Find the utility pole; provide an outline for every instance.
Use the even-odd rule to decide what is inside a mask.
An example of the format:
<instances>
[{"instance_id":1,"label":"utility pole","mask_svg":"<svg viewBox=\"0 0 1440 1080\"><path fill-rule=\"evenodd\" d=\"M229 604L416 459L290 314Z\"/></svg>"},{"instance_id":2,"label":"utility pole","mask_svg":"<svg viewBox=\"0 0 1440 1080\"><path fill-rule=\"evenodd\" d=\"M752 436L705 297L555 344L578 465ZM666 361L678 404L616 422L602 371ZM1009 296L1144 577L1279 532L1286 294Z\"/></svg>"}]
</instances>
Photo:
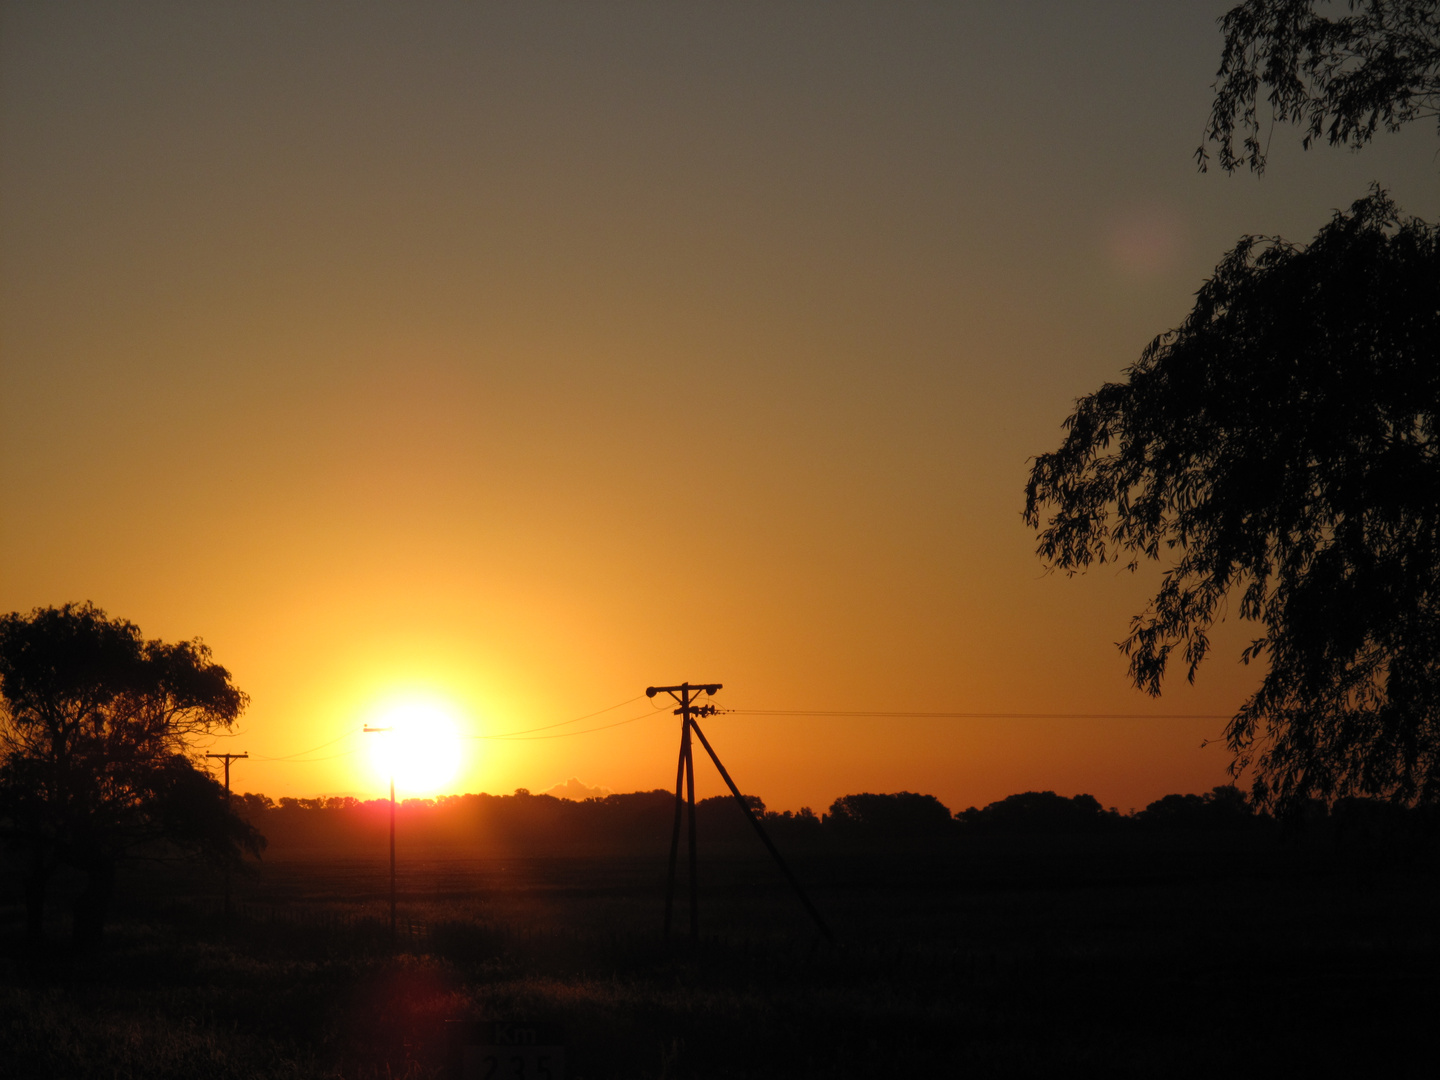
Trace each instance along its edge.
<instances>
[{"instance_id":1,"label":"utility pole","mask_svg":"<svg viewBox=\"0 0 1440 1080\"><path fill-rule=\"evenodd\" d=\"M722 684L683 684L678 686L646 688L646 696L652 698L660 692L670 693L681 706L673 711L682 717L681 745L677 772L675 814L672 832L665 919L665 938L669 938L672 923L674 892L682 814L688 803L688 831L687 844L689 868L690 915L690 934L692 942L698 941L697 857L692 742L691 738L692 714L711 715L715 710L712 704L694 705L695 698L703 691L708 697L722 688ZM682 783L686 792L682 797Z\"/></svg>"},{"instance_id":2,"label":"utility pole","mask_svg":"<svg viewBox=\"0 0 1440 1080\"><path fill-rule=\"evenodd\" d=\"M248 751L236 754L226 753L218 754L210 753L205 754L207 759L222 759L224 764L224 782L227 812L231 804L230 782L230 767L233 760L248 759ZM227 860L224 872L224 919L228 923L231 916L231 876L230 867Z\"/></svg>"},{"instance_id":3,"label":"utility pole","mask_svg":"<svg viewBox=\"0 0 1440 1080\"><path fill-rule=\"evenodd\" d=\"M778 851L696 722L696 716L710 717L718 711L712 703L694 704L701 692L711 697L723 684L695 684L683 683L677 686L648 687L645 696L653 698L659 693L668 693L681 705L673 712L682 717L682 733L677 773L675 814L672 833L664 929L666 940L670 935L682 811L688 805L688 843L690 906L690 934L692 943L698 942L697 864L692 733L698 738L762 841L799 897L807 912L828 941L834 942L833 934ZM682 780L686 797L682 799Z\"/></svg>"},{"instance_id":4,"label":"utility pole","mask_svg":"<svg viewBox=\"0 0 1440 1080\"><path fill-rule=\"evenodd\" d=\"M394 770L392 753L391 762L389 793L390 806L389 825L390 905L390 937L393 949L396 939L396 865L395 842L396 808ZM367 733L391 732L393 727L376 727L366 724L362 730Z\"/></svg>"},{"instance_id":5,"label":"utility pole","mask_svg":"<svg viewBox=\"0 0 1440 1080\"><path fill-rule=\"evenodd\" d=\"M228 753L217 754L213 753L206 753L207 759L222 759L224 763L224 785L226 794L227 808L230 801L230 765L233 760L248 759L248 751L236 754Z\"/></svg>"}]
</instances>

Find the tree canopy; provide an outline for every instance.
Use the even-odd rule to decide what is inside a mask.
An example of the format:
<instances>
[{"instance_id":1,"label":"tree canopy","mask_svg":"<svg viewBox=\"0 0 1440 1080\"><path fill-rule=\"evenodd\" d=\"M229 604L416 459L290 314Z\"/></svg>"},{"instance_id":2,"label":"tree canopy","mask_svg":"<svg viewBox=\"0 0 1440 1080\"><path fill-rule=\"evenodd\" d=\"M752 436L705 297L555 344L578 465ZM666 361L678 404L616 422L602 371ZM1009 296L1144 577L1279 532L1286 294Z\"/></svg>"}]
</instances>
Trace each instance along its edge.
<instances>
[{"instance_id":1,"label":"tree canopy","mask_svg":"<svg viewBox=\"0 0 1440 1080\"><path fill-rule=\"evenodd\" d=\"M1241 659L1264 663L1265 678L1226 728L1237 774L1253 764L1256 795L1265 803L1361 794L1440 802L1440 449L1436 443L1440 393L1440 243L1435 226L1401 216L1384 192L1375 191L1332 219L1308 246L1254 236L1243 238L1199 291L1192 312L1179 328L1156 337L1121 381L1078 400L1060 449L1036 458L1026 492L1025 521L1039 531L1038 553L1053 568L1072 573L1096 563L1168 561L1157 593L1122 642L1136 686L1156 695L1177 650L1191 680L1210 649L1208 631L1235 598L1239 617L1261 625Z\"/></svg>"},{"instance_id":2,"label":"tree canopy","mask_svg":"<svg viewBox=\"0 0 1440 1080\"><path fill-rule=\"evenodd\" d=\"M1319 12L1330 0L1246 0L1221 18L1225 44L1205 141L1218 144L1219 163L1228 172L1245 165L1259 173L1266 165L1270 120L1304 125L1304 147L1323 137L1332 145L1364 146L1380 128L1392 131L1415 119L1435 118L1440 131L1440 0L1348 0L1344 14L1332 18ZM1260 115L1261 87L1267 90L1270 117ZM1195 153L1202 171L1209 158L1204 144Z\"/></svg>"},{"instance_id":3,"label":"tree canopy","mask_svg":"<svg viewBox=\"0 0 1440 1080\"><path fill-rule=\"evenodd\" d=\"M1092 832L1111 825L1119 818L1113 812L1107 813L1095 797L1088 794L1079 794L1068 798L1051 791L1031 791L1012 795L979 809L971 807L956 816L969 829L999 833L1023 833Z\"/></svg>"},{"instance_id":4,"label":"tree canopy","mask_svg":"<svg viewBox=\"0 0 1440 1080\"><path fill-rule=\"evenodd\" d=\"M911 840L938 835L948 835L952 830L952 817L950 812L934 795L900 792L888 794L861 793L844 796L834 801L825 820L836 835L845 838L884 840Z\"/></svg>"},{"instance_id":5,"label":"tree canopy","mask_svg":"<svg viewBox=\"0 0 1440 1080\"><path fill-rule=\"evenodd\" d=\"M263 839L226 808L223 789L195 765L197 738L231 727L248 700L199 640L172 644L144 639L136 626L85 603L0 616L0 825L6 838L29 856L30 879L27 890L32 932L39 932L45 882L58 862L85 871L91 883L76 910L76 936L92 944L101 930L117 860L141 851L177 851L227 861L260 849Z\"/></svg>"}]
</instances>

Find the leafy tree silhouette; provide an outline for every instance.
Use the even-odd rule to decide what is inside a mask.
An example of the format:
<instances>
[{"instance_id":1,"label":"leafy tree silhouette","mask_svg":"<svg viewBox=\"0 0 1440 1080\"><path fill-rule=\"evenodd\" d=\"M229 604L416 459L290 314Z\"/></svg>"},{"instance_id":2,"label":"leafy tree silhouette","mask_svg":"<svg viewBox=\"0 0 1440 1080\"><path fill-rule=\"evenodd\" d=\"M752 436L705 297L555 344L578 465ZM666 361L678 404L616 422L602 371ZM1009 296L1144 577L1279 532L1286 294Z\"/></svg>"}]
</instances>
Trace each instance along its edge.
<instances>
[{"instance_id":1,"label":"leafy tree silhouette","mask_svg":"<svg viewBox=\"0 0 1440 1080\"><path fill-rule=\"evenodd\" d=\"M1226 728L1236 776L1253 763L1261 806L1357 794L1433 803L1440 799L1440 406L1440 242L1435 226L1401 216L1385 193L1374 189L1305 245L1247 236L1225 257L1180 328L1155 338L1126 377L1078 401L1061 448L1035 459L1026 494L1025 521L1039 530L1038 553L1052 567L1071 573L1109 561L1169 560L1159 590L1122 643L1136 687L1158 695L1171 655L1178 650L1191 680L1210 649L1208 630L1235 596L1240 617L1263 627L1241 657L1266 663L1265 679Z\"/></svg>"},{"instance_id":2,"label":"leafy tree silhouette","mask_svg":"<svg viewBox=\"0 0 1440 1080\"><path fill-rule=\"evenodd\" d=\"M1116 814L1105 811L1094 795L1080 794L1068 798L1051 791L1036 792L1032 791L1012 795L979 809L972 807L958 814L957 819L969 830L998 833L1075 833L1092 832L1111 826L1118 819Z\"/></svg>"},{"instance_id":3,"label":"leafy tree silhouette","mask_svg":"<svg viewBox=\"0 0 1440 1080\"><path fill-rule=\"evenodd\" d=\"M1259 93L1264 88L1275 120L1304 124L1304 147L1323 137L1332 145L1365 146L1379 129L1395 131L1410 120L1440 117L1440 1L1428 0L1348 0L1348 14L1333 18L1315 11L1328 0L1248 0L1229 11L1221 20L1226 41L1205 141L1218 144L1220 166L1229 173L1244 164L1257 173L1264 171L1268 148L1261 145L1261 131L1269 125L1259 114ZM1209 154L1203 144L1195 153L1202 171ZM1237 128L1242 136L1238 152L1235 146Z\"/></svg>"},{"instance_id":4,"label":"leafy tree silhouette","mask_svg":"<svg viewBox=\"0 0 1440 1080\"><path fill-rule=\"evenodd\" d=\"M886 794L861 793L843 796L834 801L824 819L825 826L838 838L849 840L920 840L953 834L954 826L950 812L935 796L908 792Z\"/></svg>"},{"instance_id":5,"label":"leafy tree silhouette","mask_svg":"<svg viewBox=\"0 0 1440 1080\"><path fill-rule=\"evenodd\" d=\"M73 911L76 943L91 948L100 942L119 860L144 854L177 853L227 862L261 850L264 838L229 810L221 786L193 764L196 738L231 726L248 701L199 640L174 644L143 640L138 628L87 603L0 617L0 826L8 843L24 852L29 873L25 887L28 933L37 938L42 930L46 884L60 863L82 870L88 881Z\"/></svg>"},{"instance_id":6,"label":"leafy tree silhouette","mask_svg":"<svg viewBox=\"0 0 1440 1080\"><path fill-rule=\"evenodd\" d=\"M1222 785L1204 795L1186 794L1170 794L1149 804L1137 817L1140 824L1164 830L1179 831L1238 831L1266 823L1267 819L1257 816L1253 807L1239 789L1232 785Z\"/></svg>"}]
</instances>

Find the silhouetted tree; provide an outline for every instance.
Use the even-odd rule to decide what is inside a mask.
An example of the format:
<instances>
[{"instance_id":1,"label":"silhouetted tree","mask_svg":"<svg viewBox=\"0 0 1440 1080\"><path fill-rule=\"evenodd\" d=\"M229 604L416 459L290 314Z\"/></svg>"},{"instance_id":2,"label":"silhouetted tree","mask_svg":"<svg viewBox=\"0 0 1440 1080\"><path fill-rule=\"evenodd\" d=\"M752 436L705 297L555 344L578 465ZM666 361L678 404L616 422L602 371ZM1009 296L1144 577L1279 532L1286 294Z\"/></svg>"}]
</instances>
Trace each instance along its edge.
<instances>
[{"instance_id":1,"label":"silhouetted tree","mask_svg":"<svg viewBox=\"0 0 1440 1080\"><path fill-rule=\"evenodd\" d=\"M1303 124L1305 148L1323 136L1332 145L1364 146L1381 127L1392 131L1415 119L1440 116L1440 3L1435 0L1348 0L1346 14L1333 18L1319 13L1326 0L1247 0L1221 18L1225 44L1206 141L1218 143L1220 167L1230 172L1243 164L1260 173L1265 167L1267 148L1260 141L1271 120ZM1263 86L1272 116L1263 118L1257 111ZM1209 157L1203 144L1195 154L1203 170ZM1244 135L1238 153L1234 145L1237 129Z\"/></svg>"},{"instance_id":2,"label":"silhouetted tree","mask_svg":"<svg viewBox=\"0 0 1440 1080\"><path fill-rule=\"evenodd\" d=\"M1233 785L1222 785L1204 795L1186 794L1171 794L1153 802L1136 816L1140 824L1163 830L1208 832L1221 831L1237 831L1253 827L1261 820L1243 792Z\"/></svg>"},{"instance_id":3,"label":"silhouetted tree","mask_svg":"<svg viewBox=\"0 0 1440 1080\"><path fill-rule=\"evenodd\" d=\"M1136 686L1158 695L1171 653L1179 649L1190 680L1210 650L1208 630L1233 596L1240 616L1264 627L1241 658L1266 662L1265 679L1226 728L1236 774L1253 763L1260 803L1361 793L1434 803L1440 796L1440 396L1440 246L1434 226L1401 217L1387 196L1377 190L1333 218L1308 247L1257 237L1243 238L1199 291L1193 311L1180 328L1155 338L1125 377L1078 401L1060 450L1036 458L1026 493L1025 521L1040 530L1038 552L1050 566L1072 573L1098 562L1169 560L1159 590L1122 643Z\"/></svg>"},{"instance_id":4,"label":"silhouetted tree","mask_svg":"<svg viewBox=\"0 0 1440 1080\"><path fill-rule=\"evenodd\" d=\"M1106 811L1093 795L1081 794L1067 798L1052 791L1032 792L1012 795L979 809L971 807L957 815L957 819L969 830L999 833L1067 833L1096 831L1111 824L1116 815Z\"/></svg>"},{"instance_id":5,"label":"silhouetted tree","mask_svg":"<svg viewBox=\"0 0 1440 1080\"><path fill-rule=\"evenodd\" d=\"M889 794L862 793L844 796L834 801L824 819L825 826L840 839L903 840L927 839L952 834L953 824L949 810L933 795L900 792Z\"/></svg>"},{"instance_id":6,"label":"silhouetted tree","mask_svg":"<svg viewBox=\"0 0 1440 1080\"><path fill-rule=\"evenodd\" d=\"M824 827L821 820L810 807L805 806L796 812L787 810L782 812L766 811L763 821L766 829L777 842L787 849L798 847L813 847L822 842L824 834Z\"/></svg>"},{"instance_id":7,"label":"silhouetted tree","mask_svg":"<svg viewBox=\"0 0 1440 1080\"><path fill-rule=\"evenodd\" d=\"M192 764L195 738L231 726L247 701L199 640L174 644L144 640L134 625L85 603L0 617L0 817L8 842L24 851L27 863L27 925L32 936L41 933L46 883L58 863L83 870L88 881L75 907L74 926L77 942L90 947L99 942L113 887L117 861L132 854L169 852L235 861L245 851L258 853L264 838L228 811L222 787Z\"/></svg>"},{"instance_id":8,"label":"silhouetted tree","mask_svg":"<svg viewBox=\"0 0 1440 1080\"><path fill-rule=\"evenodd\" d=\"M752 824L731 794L714 796L698 800L696 805L697 823L702 843L711 840L734 841L748 845L756 842ZM751 810L763 820L766 816L764 801L758 796L748 795L744 797Z\"/></svg>"}]
</instances>

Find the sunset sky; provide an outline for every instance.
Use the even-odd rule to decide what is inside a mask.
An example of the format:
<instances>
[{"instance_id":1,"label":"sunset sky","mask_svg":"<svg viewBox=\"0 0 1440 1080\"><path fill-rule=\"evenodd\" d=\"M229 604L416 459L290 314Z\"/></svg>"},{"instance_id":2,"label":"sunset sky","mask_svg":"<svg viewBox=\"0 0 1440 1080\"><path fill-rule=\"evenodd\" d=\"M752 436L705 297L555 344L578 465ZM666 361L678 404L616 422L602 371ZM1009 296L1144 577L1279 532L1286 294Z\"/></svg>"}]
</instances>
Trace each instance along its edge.
<instances>
[{"instance_id":1,"label":"sunset sky","mask_svg":"<svg viewBox=\"0 0 1440 1080\"><path fill-rule=\"evenodd\" d=\"M1154 575L1046 576L1020 515L1029 458L1056 446L1073 400L1120 374L1154 335L1177 324L1220 256L1245 232L1305 239L1378 180L1408 213L1440 219L1440 143L1426 123L1356 153L1300 149L1296 130L1277 126L1265 177L1195 171L1228 2L247 3L0 3L0 612L87 599L165 640L201 636L252 699L235 739L234 788L276 795L381 794L387 783L359 729L399 706L448 712L462 735L454 778L405 792L542 790L569 777L621 792L673 784L679 721L641 696L649 683L724 682L705 730L741 786L782 810L862 791L927 791L957 810L1031 788L1090 793L1121 810L1226 781L1223 719L1074 719L757 715L754 711L1229 715L1257 680L1237 659L1248 629L1227 623L1194 688L1175 681L1157 701L1133 691L1117 648ZM619 706L535 740L476 738L551 725ZM701 795L724 790L707 761L697 763Z\"/></svg>"}]
</instances>

